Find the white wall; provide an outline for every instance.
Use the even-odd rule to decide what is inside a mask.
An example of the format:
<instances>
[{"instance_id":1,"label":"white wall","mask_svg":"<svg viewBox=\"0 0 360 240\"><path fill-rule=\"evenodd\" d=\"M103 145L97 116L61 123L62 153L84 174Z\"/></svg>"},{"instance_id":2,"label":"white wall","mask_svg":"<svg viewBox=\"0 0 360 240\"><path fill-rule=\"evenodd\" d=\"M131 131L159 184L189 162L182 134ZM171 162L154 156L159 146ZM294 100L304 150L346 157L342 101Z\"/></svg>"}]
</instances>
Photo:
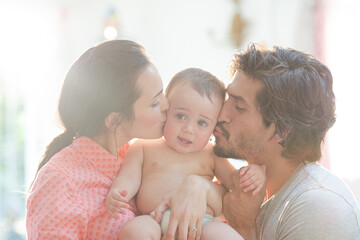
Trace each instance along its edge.
<instances>
[{"instance_id":1,"label":"white wall","mask_svg":"<svg viewBox=\"0 0 360 240\"><path fill-rule=\"evenodd\" d=\"M32 180L38 162L46 144L61 131L56 122L56 105L61 85L67 70L80 54L99 41L104 40L103 30L108 10L111 6L117 10L120 29L120 37L135 40L145 46L162 75L165 85L175 73L187 67L199 67L209 71L228 83L226 68L235 47L230 41L230 28L233 15L236 11L233 0L70 0L0 0L0 74L7 79L7 83L14 91L24 95L26 99L26 112L24 118L27 129L26 149L27 183ZM337 98L337 122L329 134L329 151L332 169L337 174L346 178L360 200L359 179L360 159L357 150L359 131L358 123L359 115L359 77L357 71L360 37L358 28L360 3L356 0L324 0L329 15L326 27L326 62L332 71L334 78L334 88ZM315 0L242 0L239 9L247 24L246 35L242 48L250 42L261 43L268 47L275 45L294 48L314 55L314 26L312 14Z\"/></svg>"},{"instance_id":2,"label":"white wall","mask_svg":"<svg viewBox=\"0 0 360 240\"><path fill-rule=\"evenodd\" d=\"M30 86L26 92L27 98L27 106L28 140L27 144L28 182L32 177L36 166L45 146L55 135L61 131L56 125L56 103L62 81L67 70L82 52L104 38L102 33L106 19L108 10L111 6L116 9L120 30L120 37L127 38L137 41L145 46L160 72L166 85L170 78L177 72L187 67L199 67L212 72L224 81L228 82L226 67L235 48L230 39L230 32L232 17L236 10L233 1L203 0L184 0L180 1L170 0L134 0L130 1L124 0L113 1L107 0L95 0L91 1L79 0L73 1L67 0L45 1L9 1L8 19L16 16L16 23L20 29L16 36L26 43L22 54L26 59L30 59L26 65L28 72L25 78ZM287 46L311 53L313 48L312 41L312 0L296 0L291 1L281 0L266 0L260 1L243 0L239 9L247 24L243 48L250 42L256 42L261 43L268 47L275 45ZM10 22L5 18L3 23Z\"/></svg>"}]
</instances>

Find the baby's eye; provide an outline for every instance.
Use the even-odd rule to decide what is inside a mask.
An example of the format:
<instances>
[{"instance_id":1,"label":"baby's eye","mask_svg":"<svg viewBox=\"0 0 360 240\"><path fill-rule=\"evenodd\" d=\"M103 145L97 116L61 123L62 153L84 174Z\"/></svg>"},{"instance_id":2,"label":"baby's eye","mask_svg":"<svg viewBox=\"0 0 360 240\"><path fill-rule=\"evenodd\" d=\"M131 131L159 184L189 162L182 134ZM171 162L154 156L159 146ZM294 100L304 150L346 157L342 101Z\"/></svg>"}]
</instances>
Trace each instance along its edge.
<instances>
[{"instance_id":1,"label":"baby's eye","mask_svg":"<svg viewBox=\"0 0 360 240\"><path fill-rule=\"evenodd\" d=\"M203 126L203 127L207 126L207 123L205 121L201 120L199 122L198 120L198 125Z\"/></svg>"},{"instance_id":2,"label":"baby's eye","mask_svg":"<svg viewBox=\"0 0 360 240\"><path fill-rule=\"evenodd\" d=\"M176 114L176 118L182 120L186 120L186 116L183 114Z\"/></svg>"}]
</instances>

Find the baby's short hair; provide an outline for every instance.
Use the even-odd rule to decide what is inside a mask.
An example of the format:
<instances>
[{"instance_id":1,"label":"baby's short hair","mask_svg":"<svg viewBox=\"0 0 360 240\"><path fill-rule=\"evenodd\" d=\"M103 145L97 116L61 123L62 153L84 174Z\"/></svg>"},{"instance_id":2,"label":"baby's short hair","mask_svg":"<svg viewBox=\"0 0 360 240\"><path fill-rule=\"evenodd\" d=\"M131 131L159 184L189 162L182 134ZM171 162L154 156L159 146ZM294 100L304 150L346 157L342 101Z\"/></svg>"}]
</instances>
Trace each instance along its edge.
<instances>
[{"instance_id":1,"label":"baby's short hair","mask_svg":"<svg viewBox=\"0 0 360 240\"><path fill-rule=\"evenodd\" d=\"M165 91L165 95L168 96L173 89L177 86L183 84L188 84L202 96L206 96L211 102L213 101L212 96L219 97L223 103L225 100L225 87L224 83L215 76L208 72L198 68L188 68L181 71L174 76L170 81Z\"/></svg>"}]
</instances>

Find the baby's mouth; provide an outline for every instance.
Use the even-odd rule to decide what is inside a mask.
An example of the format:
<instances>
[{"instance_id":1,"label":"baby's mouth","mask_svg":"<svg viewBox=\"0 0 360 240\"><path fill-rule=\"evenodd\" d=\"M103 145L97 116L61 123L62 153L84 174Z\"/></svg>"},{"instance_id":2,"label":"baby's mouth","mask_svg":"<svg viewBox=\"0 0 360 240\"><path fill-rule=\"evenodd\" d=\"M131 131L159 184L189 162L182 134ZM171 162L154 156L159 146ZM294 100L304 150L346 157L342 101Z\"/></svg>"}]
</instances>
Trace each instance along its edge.
<instances>
[{"instance_id":1,"label":"baby's mouth","mask_svg":"<svg viewBox=\"0 0 360 240\"><path fill-rule=\"evenodd\" d=\"M191 144L192 142L180 137L178 137L179 141L185 144Z\"/></svg>"}]
</instances>

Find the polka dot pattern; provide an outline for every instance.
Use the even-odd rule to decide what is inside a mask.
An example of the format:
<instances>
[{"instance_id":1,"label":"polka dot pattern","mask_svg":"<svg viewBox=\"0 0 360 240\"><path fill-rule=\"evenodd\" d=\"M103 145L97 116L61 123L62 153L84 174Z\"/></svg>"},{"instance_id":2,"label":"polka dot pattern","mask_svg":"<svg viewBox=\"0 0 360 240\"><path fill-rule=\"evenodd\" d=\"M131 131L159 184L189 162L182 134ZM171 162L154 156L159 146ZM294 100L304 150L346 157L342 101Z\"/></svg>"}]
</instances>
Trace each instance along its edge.
<instances>
[{"instance_id":1,"label":"polka dot pattern","mask_svg":"<svg viewBox=\"0 0 360 240\"><path fill-rule=\"evenodd\" d=\"M104 206L104 201L108 190L112 182L113 177L117 175L121 165L121 162L130 144L124 145L120 150L118 161L115 157L89 138L85 137L81 137L74 140L72 144L55 155L40 171L28 198L27 203L27 236L29 240L34 239L117 239L121 226L135 216L129 209L125 215L120 215L120 219L114 219L107 212Z\"/></svg>"}]
</instances>

